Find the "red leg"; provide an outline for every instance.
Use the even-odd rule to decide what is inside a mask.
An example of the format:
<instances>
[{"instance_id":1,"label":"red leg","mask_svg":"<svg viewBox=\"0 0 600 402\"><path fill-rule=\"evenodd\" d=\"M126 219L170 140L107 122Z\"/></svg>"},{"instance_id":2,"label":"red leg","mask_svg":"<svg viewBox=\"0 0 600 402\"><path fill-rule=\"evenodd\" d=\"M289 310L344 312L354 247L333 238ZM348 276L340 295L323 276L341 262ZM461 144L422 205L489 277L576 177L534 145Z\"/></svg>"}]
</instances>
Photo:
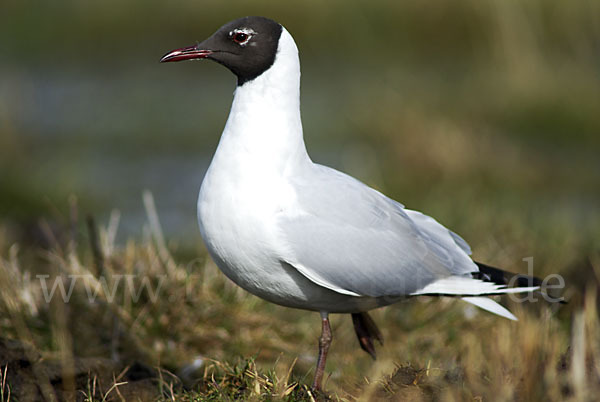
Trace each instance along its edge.
<instances>
[{"instance_id":1,"label":"red leg","mask_svg":"<svg viewBox=\"0 0 600 402\"><path fill-rule=\"evenodd\" d=\"M376 359L376 354L374 344L374 340L377 340L383 346L383 338L375 323L367 312L361 312L359 313L353 313L352 316L354 327L361 348L371 355L372 359Z\"/></svg>"},{"instance_id":2,"label":"red leg","mask_svg":"<svg viewBox=\"0 0 600 402\"><path fill-rule=\"evenodd\" d=\"M315 375L314 382L313 380L312 388L316 390L322 390L322 379L324 374L326 363L327 354L332 341L332 334L328 317L328 313L324 312L321 312L322 324L322 332L319 341L319 353Z\"/></svg>"}]
</instances>

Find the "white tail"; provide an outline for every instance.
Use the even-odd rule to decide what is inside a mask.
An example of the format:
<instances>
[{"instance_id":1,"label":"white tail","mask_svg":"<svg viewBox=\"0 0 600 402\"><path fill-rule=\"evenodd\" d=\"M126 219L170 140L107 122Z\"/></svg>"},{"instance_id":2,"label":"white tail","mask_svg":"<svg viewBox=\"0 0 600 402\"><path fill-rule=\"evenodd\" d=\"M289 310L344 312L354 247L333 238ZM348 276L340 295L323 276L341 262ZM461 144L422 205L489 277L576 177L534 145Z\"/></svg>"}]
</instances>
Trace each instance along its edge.
<instances>
[{"instance_id":1,"label":"white tail","mask_svg":"<svg viewBox=\"0 0 600 402\"><path fill-rule=\"evenodd\" d=\"M511 320L518 321L517 317L515 316L507 309L493 300L487 297L464 297L461 299L482 309L506 318Z\"/></svg>"},{"instance_id":2,"label":"white tail","mask_svg":"<svg viewBox=\"0 0 600 402\"><path fill-rule=\"evenodd\" d=\"M495 295L514 293L532 292L539 289L540 286L507 288L506 285L501 285L494 283L468 277L457 276L443 278L429 284L420 290L410 295L437 295L460 296L472 296Z\"/></svg>"}]
</instances>

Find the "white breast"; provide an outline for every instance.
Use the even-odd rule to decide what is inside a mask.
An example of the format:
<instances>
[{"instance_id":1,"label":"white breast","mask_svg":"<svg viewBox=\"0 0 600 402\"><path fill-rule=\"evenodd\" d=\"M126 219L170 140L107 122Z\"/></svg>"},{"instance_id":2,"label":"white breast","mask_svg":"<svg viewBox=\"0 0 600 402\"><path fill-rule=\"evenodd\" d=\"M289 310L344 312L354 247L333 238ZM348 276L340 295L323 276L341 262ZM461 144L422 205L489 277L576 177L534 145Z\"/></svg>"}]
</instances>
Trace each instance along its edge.
<instances>
[{"instance_id":1,"label":"white breast","mask_svg":"<svg viewBox=\"0 0 600 402\"><path fill-rule=\"evenodd\" d=\"M285 179L298 165L310 162L303 143L299 107L299 65L296 47L290 35L284 30L274 65L259 77L237 88L229 117L217 150L202 184L198 201L198 216L201 233L208 249L217 264L226 275L240 286L252 293L276 303L288 305L305 301L307 292L300 286L310 286L290 267L286 268L280 263L277 250L283 247L276 232L275 215L282 209L292 206L296 197Z\"/></svg>"},{"instance_id":2,"label":"white breast","mask_svg":"<svg viewBox=\"0 0 600 402\"><path fill-rule=\"evenodd\" d=\"M281 211L299 211L294 190L287 179L312 163L306 151L303 139L299 105L299 88L300 72L296 45L287 31L283 30L274 65L260 76L237 88L228 120L216 152L202 184L198 201L198 214L200 229L208 250L218 266L229 278L246 290L269 301L287 306L321 311L348 312L375 307L375 301L343 295L327 289L312 282L280 258L287 246L278 231L277 216Z\"/></svg>"}]
</instances>

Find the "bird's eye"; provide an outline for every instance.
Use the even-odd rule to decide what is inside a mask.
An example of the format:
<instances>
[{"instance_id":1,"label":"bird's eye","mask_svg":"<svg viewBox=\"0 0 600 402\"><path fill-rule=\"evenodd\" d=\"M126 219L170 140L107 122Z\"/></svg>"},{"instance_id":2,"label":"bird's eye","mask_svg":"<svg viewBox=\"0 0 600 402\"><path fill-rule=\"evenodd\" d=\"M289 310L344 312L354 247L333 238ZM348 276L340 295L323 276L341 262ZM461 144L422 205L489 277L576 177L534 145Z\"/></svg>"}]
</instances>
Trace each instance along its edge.
<instances>
[{"instance_id":1,"label":"bird's eye","mask_svg":"<svg viewBox=\"0 0 600 402\"><path fill-rule=\"evenodd\" d=\"M249 35L245 33L241 32L238 32L233 35L233 39L236 43L241 44L245 43L249 39Z\"/></svg>"}]
</instances>

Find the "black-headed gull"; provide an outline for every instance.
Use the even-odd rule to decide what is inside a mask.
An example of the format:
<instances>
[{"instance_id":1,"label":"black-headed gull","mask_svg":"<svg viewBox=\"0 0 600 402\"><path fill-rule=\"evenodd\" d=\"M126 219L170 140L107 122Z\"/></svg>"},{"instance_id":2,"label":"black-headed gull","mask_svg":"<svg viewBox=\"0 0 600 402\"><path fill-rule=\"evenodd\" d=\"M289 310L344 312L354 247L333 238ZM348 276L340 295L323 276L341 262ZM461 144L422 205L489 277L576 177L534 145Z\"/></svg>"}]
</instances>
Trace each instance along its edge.
<instances>
[{"instance_id":1,"label":"black-headed gull","mask_svg":"<svg viewBox=\"0 0 600 402\"><path fill-rule=\"evenodd\" d=\"M291 35L279 23L263 17L245 17L225 24L206 40L196 45L171 51L160 62L200 59L209 59L224 65L237 76L237 85L231 110L217 149L202 183L197 206L201 234L213 259L226 276L249 292L276 304L321 312L322 332L319 342L319 355L313 388L321 388L326 359L332 336L328 318L328 313L350 313L361 348L375 357L374 340L382 341L382 336L367 311L414 295L457 296L481 308L510 319L517 319L508 310L485 296L514 292L529 292L539 288L540 282L534 278L520 277L516 287L507 288L507 279L512 274L472 261L470 248L463 239L428 216L409 209L350 176L310 160L304 142L300 111L300 66L297 47Z\"/></svg>"}]
</instances>

